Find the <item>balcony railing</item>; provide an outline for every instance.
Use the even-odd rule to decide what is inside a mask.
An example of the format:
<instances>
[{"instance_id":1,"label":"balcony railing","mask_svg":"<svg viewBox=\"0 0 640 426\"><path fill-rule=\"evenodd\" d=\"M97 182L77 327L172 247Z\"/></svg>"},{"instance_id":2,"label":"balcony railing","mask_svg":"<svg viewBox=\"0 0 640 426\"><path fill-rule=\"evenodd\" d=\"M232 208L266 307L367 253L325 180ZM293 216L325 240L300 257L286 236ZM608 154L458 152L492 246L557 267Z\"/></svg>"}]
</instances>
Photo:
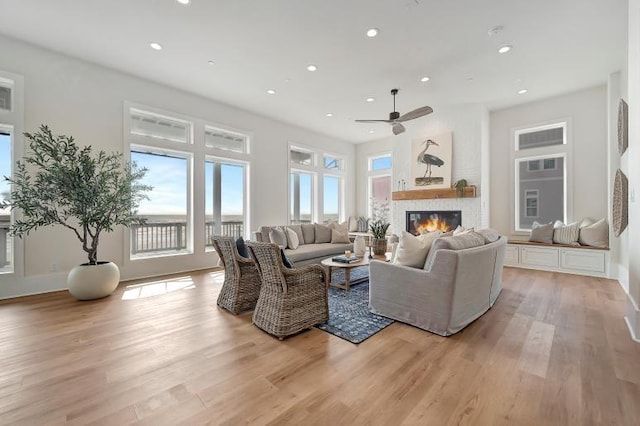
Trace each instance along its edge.
<instances>
[{"instance_id":1,"label":"balcony railing","mask_svg":"<svg viewBox=\"0 0 640 426\"><path fill-rule=\"evenodd\" d=\"M187 241L186 222L148 222L143 225L131 225L131 255L156 252L179 251L187 249ZM221 234L225 236L229 236L237 238L243 234L243 221L221 221ZM211 221L206 221L205 228L206 246L212 246L211 242L211 238L215 233L215 222Z\"/></svg>"}]
</instances>

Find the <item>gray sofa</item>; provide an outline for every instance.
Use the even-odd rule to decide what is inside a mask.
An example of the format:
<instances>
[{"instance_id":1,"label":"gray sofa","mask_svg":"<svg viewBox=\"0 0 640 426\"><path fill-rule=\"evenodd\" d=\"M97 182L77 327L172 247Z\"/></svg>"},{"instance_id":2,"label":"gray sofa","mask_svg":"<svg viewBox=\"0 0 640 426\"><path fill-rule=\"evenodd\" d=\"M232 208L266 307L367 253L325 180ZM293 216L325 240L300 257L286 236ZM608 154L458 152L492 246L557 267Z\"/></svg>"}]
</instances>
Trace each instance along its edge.
<instances>
[{"instance_id":1,"label":"gray sofa","mask_svg":"<svg viewBox=\"0 0 640 426\"><path fill-rule=\"evenodd\" d=\"M300 226L299 241L300 245L296 249L286 248L284 250L285 254L295 267L299 267L309 264L319 264L323 259L342 254L347 250L353 250L353 243L341 243L333 244L329 242L316 242L316 230L317 224L301 224L303 225L285 226L279 226L282 228L288 227L297 229ZM252 233L252 239L256 241L266 242L270 242L269 235L270 230L276 226L261 226L258 230ZM325 237L320 241L326 241Z\"/></svg>"},{"instance_id":2,"label":"gray sofa","mask_svg":"<svg viewBox=\"0 0 640 426\"><path fill-rule=\"evenodd\" d=\"M501 235L496 241L474 247L459 250L437 249L435 241L424 268L422 269L377 261L370 262L370 308L371 312L403 322L443 336L451 335L461 330L488 310L495 302L502 288L502 271L507 238Z\"/></svg>"}]
</instances>

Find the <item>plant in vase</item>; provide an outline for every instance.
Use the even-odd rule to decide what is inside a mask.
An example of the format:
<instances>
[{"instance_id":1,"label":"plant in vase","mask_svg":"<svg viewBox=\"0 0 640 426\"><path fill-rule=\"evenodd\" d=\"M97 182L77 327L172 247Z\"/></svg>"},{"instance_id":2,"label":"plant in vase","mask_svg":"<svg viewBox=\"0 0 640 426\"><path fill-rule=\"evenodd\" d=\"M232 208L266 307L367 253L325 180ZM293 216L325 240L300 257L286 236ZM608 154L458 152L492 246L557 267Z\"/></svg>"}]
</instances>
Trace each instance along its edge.
<instances>
[{"instance_id":1,"label":"plant in vase","mask_svg":"<svg viewBox=\"0 0 640 426\"><path fill-rule=\"evenodd\" d=\"M372 235L371 248L374 254L378 256L385 255L387 246L386 234L390 226L389 219L389 202L387 201L381 203L373 197L372 200L372 211L373 215L369 223L369 230Z\"/></svg>"},{"instance_id":2,"label":"plant in vase","mask_svg":"<svg viewBox=\"0 0 640 426\"><path fill-rule=\"evenodd\" d=\"M140 201L149 197L145 193L153 188L140 182L148 170L130 163L122 164L122 154L100 151L94 156L91 146L79 147L70 136L54 135L46 125L42 125L37 132L23 134L29 142L31 153L16 164L14 177L3 177L13 186L8 200L2 201L1 206L16 209L21 213L10 226L9 233L22 239L31 231L46 226L61 225L74 233L88 257L88 262L73 268L68 277L68 287L71 294L79 300L90 300L110 295L118 285L120 274L117 265L108 261L98 261L97 254L101 233L113 231L116 226L123 225L142 224L146 221L136 215Z\"/></svg>"}]
</instances>

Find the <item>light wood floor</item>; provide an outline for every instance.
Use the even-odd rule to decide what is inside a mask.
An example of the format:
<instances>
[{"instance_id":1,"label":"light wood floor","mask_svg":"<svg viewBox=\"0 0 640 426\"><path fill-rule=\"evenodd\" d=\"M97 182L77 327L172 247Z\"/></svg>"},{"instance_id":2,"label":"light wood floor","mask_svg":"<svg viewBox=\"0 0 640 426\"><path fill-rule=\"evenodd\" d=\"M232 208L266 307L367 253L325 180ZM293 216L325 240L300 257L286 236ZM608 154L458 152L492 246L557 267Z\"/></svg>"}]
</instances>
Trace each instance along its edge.
<instances>
[{"instance_id":1,"label":"light wood floor","mask_svg":"<svg viewBox=\"0 0 640 426\"><path fill-rule=\"evenodd\" d=\"M233 316L217 308L216 301L222 278L221 273L201 272L138 286L121 285L113 296L99 301L77 302L64 292L0 302L0 423L33 425L92 424L270 424L493 425L508 424L525 425L640 425L640 345L631 341L624 322L624 293L614 281L569 275L504 268L504 290L493 309L456 336L443 338L397 322L358 346L315 329L281 342L253 327L249 315Z\"/></svg>"}]
</instances>

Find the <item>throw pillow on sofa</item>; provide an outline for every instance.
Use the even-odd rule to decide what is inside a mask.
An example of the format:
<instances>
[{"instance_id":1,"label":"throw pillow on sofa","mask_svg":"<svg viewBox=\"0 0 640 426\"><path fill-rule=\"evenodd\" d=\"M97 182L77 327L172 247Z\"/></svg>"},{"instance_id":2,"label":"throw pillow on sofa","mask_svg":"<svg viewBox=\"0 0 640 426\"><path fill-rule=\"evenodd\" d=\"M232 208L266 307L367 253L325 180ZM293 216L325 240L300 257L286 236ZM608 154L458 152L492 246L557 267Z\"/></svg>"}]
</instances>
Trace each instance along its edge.
<instances>
[{"instance_id":1,"label":"throw pillow on sofa","mask_svg":"<svg viewBox=\"0 0 640 426\"><path fill-rule=\"evenodd\" d=\"M348 231L351 232L357 232L358 230L358 219L356 218L357 217L349 216L348 221Z\"/></svg>"},{"instance_id":2,"label":"throw pillow on sofa","mask_svg":"<svg viewBox=\"0 0 640 426\"><path fill-rule=\"evenodd\" d=\"M467 233L474 231L474 229L473 227L469 228L466 228L460 225L459 224L455 230L453 230L453 236Z\"/></svg>"},{"instance_id":3,"label":"throw pillow on sofa","mask_svg":"<svg viewBox=\"0 0 640 426\"><path fill-rule=\"evenodd\" d=\"M609 227L606 219L604 218L596 222L580 228L579 233L579 244L602 248L607 248L609 245Z\"/></svg>"},{"instance_id":4,"label":"throw pillow on sofa","mask_svg":"<svg viewBox=\"0 0 640 426\"><path fill-rule=\"evenodd\" d=\"M314 244L315 242L315 225L313 224L301 224L303 239L299 241L302 244Z\"/></svg>"},{"instance_id":5,"label":"throw pillow on sofa","mask_svg":"<svg viewBox=\"0 0 640 426\"><path fill-rule=\"evenodd\" d=\"M244 240L242 236L236 240L236 245L238 253L241 257L247 258L251 258Z\"/></svg>"},{"instance_id":6,"label":"throw pillow on sofa","mask_svg":"<svg viewBox=\"0 0 640 426\"><path fill-rule=\"evenodd\" d=\"M426 260L423 265L423 269L430 270L435 260L435 257L439 249L452 250L461 250L481 246L485 244L484 236L476 232L473 231L459 235L446 237L441 237L435 240L429 252Z\"/></svg>"},{"instance_id":7,"label":"throw pillow on sofa","mask_svg":"<svg viewBox=\"0 0 640 426\"><path fill-rule=\"evenodd\" d=\"M287 242L287 247L294 250L298 248L299 244L299 239L297 234L294 230L289 227L286 227L285 230Z\"/></svg>"},{"instance_id":8,"label":"throw pillow on sofa","mask_svg":"<svg viewBox=\"0 0 640 426\"><path fill-rule=\"evenodd\" d=\"M579 224L576 222L566 225L561 222L556 221L554 225L553 236L553 243L559 244L570 245L578 245L579 231Z\"/></svg>"},{"instance_id":9,"label":"throw pillow on sofa","mask_svg":"<svg viewBox=\"0 0 640 426\"><path fill-rule=\"evenodd\" d=\"M331 241L331 229L327 226L320 224L315 224L315 242L316 244L321 243L330 243Z\"/></svg>"},{"instance_id":10,"label":"throw pillow on sofa","mask_svg":"<svg viewBox=\"0 0 640 426\"><path fill-rule=\"evenodd\" d=\"M476 232L484 237L485 243L486 244L492 243L496 241L500 238L500 233L494 229L490 228L486 228L484 229L480 229L476 231Z\"/></svg>"},{"instance_id":11,"label":"throw pillow on sofa","mask_svg":"<svg viewBox=\"0 0 640 426\"><path fill-rule=\"evenodd\" d=\"M534 221L531 228L531 233L529 239L530 242L538 242L551 244L553 241L554 228L552 223L542 224Z\"/></svg>"},{"instance_id":12,"label":"throw pillow on sofa","mask_svg":"<svg viewBox=\"0 0 640 426\"><path fill-rule=\"evenodd\" d=\"M274 228L272 228L269 232L269 241L276 244L281 248L286 248L287 246L287 238L285 232L282 228L278 227Z\"/></svg>"},{"instance_id":13,"label":"throw pillow on sofa","mask_svg":"<svg viewBox=\"0 0 640 426\"><path fill-rule=\"evenodd\" d=\"M296 234L300 245L305 244L303 233L301 225L289 225L285 228L288 228L295 232Z\"/></svg>"},{"instance_id":14,"label":"throw pillow on sofa","mask_svg":"<svg viewBox=\"0 0 640 426\"><path fill-rule=\"evenodd\" d=\"M332 228L331 233L331 243L334 244L346 243L350 243L348 232L342 232L338 230Z\"/></svg>"},{"instance_id":15,"label":"throw pillow on sofa","mask_svg":"<svg viewBox=\"0 0 640 426\"><path fill-rule=\"evenodd\" d=\"M403 231L400 236L399 244L396 250L396 254L393 263L416 268L420 268L424 266L425 260L434 241L438 239L442 233L439 231L423 234L415 236L406 231Z\"/></svg>"}]
</instances>

